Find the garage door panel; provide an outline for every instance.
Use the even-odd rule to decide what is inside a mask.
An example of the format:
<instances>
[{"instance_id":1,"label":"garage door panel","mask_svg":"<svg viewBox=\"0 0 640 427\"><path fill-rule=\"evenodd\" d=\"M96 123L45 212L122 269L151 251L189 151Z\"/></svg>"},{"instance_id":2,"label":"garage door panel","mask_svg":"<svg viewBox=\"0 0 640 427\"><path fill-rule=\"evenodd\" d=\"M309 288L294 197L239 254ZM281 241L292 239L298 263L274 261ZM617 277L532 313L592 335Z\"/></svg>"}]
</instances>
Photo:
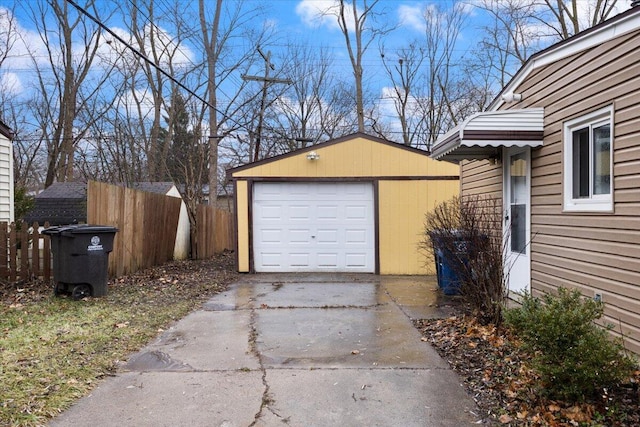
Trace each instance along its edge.
<instances>
[{"instance_id":1,"label":"garage door panel","mask_svg":"<svg viewBox=\"0 0 640 427\"><path fill-rule=\"evenodd\" d=\"M263 219L274 219L279 220L282 216L282 207L278 205L269 205L263 202L260 210L259 208L260 218Z\"/></svg>"},{"instance_id":2,"label":"garage door panel","mask_svg":"<svg viewBox=\"0 0 640 427\"><path fill-rule=\"evenodd\" d=\"M310 271L334 271L375 272L373 187L371 183L255 183L254 188L254 209L253 216L254 238L253 245L255 270L259 272ZM281 235L277 239L274 234Z\"/></svg>"},{"instance_id":3,"label":"garage door panel","mask_svg":"<svg viewBox=\"0 0 640 427\"><path fill-rule=\"evenodd\" d=\"M317 218L322 219L338 219L338 205L318 205L316 210Z\"/></svg>"},{"instance_id":4,"label":"garage door panel","mask_svg":"<svg viewBox=\"0 0 640 427\"><path fill-rule=\"evenodd\" d=\"M325 269L330 268L338 268L338 255L335 253L318 253L317 258L317 266Z\"/></svg>"},{"instance_id":5,"label":"garage door panel","mask_svg":"<svg viewBox=\"0 0 640 427\"><path fill-rule=\"evenodd\" d=\"M289 218L295 220L299 219L308 220L310 219L310 209L308 205L291 205L288 211Z\"/></svg>"},{"instance_id":6,"label":"garage door panel","mask_svg":"<svg viewBox=\"0 0 640 427\"><path fill-rule=\"evenodd\" d=\"M358 269L363 267L366 263L366 253L347 253L345 256L346 263L346 267L350 269Z\"/></svg>"},{"instance_id":7,"label":"garage door panel","mask_svg":"<svg viewBox=\"0 0 640 427\"><path fill-rule=\"evenodd\" d=\"M282 229L262 229L260 232L262 241L266 244L281 244L282 242L281 238L282 238Z\"/></svg>"},{"instance_id":8,"label":"garage door panel","mask_svg":"<svg viewBox=\"0 0 640 427\"><path fill-rule=\"evenodd\" d=\"M283 253L278 253L263 252L259 255L260 259L259 260L263 266L267 267L276 268L280 268L282 265Z\"/></svg>"},{"instance_id":9,"label":"garage door panel","mask_svg":"<svg viewBox=\"0 0 640 427\"><path fill-rule=\"evenodd\" d=\"M290 229L288 235L287 241L292 244L301 244L306 245L310 243L311 237L311 231L308 229Z\"/></svg>"},{"instance_id":10,"label":"garage door panel","mask_svg":"<svg viewBox=\"0 0 640 427\"><path fill-rule=\"evenodd\" d=\"M354 206L346 206L345 211L345 218L349 220L367 220L367 207L362 205L358 205Z\"/></svg>"},{"instance_id":11,"label":"garage door panel","mask_svg":"<svg viewBox=\"0 0 640 427\"><path fill-rule=\"evenodd\" d=\"M291 253L290 256L290 265L293 267L300 268L304 268L309 266L310 264L310 254L308 253Z\"/></svg>"},{"instance_id":12,"label":"garage door panel","mask_svg":"<svg viewBox=\"0 0 640 427\"><path fill-rule=\"evenodd\" d=\"M346 231L345 238L345 242L348 246L348 244L367 244L367 235L366 230L351 230L351 229Z\"/></svg>"},{"instance_id":13,"label":"garage door panel","mask_svg":"<svg viewBox=\"0 0 640 427\"><path fill-rule=\"evenodd\" d=\"M339 242L338 240L339 230L335 229L324 229L320 230L317 230L316 237L318 244L338 244Z\"/></svg>"}]
</instances>

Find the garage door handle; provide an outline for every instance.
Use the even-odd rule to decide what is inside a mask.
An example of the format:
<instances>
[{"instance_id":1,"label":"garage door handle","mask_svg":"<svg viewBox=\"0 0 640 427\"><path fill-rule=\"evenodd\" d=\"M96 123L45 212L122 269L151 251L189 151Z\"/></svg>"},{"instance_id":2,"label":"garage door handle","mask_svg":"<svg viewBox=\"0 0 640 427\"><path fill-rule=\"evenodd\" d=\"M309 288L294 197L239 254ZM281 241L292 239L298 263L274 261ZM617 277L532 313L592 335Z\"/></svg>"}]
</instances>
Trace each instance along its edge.
<instances>
[{"instance_id":1,"label":"garage door handle","mask_svg":"<svg viewBox=\"0 0 640 427\"><path fill-rule=\"evenodd\" d=\"M316 236L311 236L312 239L315 239Z\"/></svg>"}]
</instances>

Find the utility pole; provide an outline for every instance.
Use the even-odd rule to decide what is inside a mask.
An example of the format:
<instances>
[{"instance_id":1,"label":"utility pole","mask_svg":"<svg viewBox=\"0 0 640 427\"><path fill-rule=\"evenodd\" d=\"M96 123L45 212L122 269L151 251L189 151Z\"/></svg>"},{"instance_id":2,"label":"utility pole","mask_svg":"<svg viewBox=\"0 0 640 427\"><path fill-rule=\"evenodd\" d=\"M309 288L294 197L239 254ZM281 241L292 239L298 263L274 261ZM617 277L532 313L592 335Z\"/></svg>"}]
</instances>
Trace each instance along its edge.
<instances>
[{"instance_id":1,"label":"utility pole","mask_svg":"<svg viewBox=\"0 0 640 427\"><path fill-rule=\"evenodd\" d=\"M267 91L269 84L292 84L292 81L288 79L273 78L269 76L270 70L275 70L275 66L270 62L271 55L271 51L268 51L266 56L262 51L258 45L257 50L260 55L261 55L265 62L265 72L263 77L259 76L241 75L242 79L246 81L258 81L263 82L262 93L258 122L254 153L252 161L258 160L261 141L261 136L265 110L267 105L266 101L267 95Z\"/></svg>"}]
</instances>

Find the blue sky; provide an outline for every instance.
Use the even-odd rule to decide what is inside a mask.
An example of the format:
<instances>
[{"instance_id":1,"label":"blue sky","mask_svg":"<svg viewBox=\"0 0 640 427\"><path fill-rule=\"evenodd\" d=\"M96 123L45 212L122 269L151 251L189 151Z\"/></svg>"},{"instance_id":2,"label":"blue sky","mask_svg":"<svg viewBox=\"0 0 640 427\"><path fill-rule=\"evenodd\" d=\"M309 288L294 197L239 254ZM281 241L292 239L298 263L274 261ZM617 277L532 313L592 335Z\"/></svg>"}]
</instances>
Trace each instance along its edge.
<instances>
[{"instance_id":1,"label":"blue sky","mask_svg":"<svg viewBox=\"0 0 640 427\"><path fill-rule=\"evenodd\" d=\"M339 69L341 74L351 73L351 66L346 52L344 39L338 27L334 16L319 16L319 10L327 10L335 2L331 0L274 0L267 2L263 0L246 0L246 8L263 7L264 11L262 16L263 22L257 21L255 25L273 25L279 36L272 39L271 45L261 46L265 50L277 51L287 43L287 39L300 40L313 48L327 47L331 50L335 67ZM375 8L383 14L381 22L398 28L387 37L386 46L401 44L421 35L417 18L420 9L430 2L416 1L381 0ZM12 56L4 65L4 70L0 70L0 77L6 83L16 85L16 92L20 92L29 77L29 71L32 67L31 62L18 42ZM18 22L24 35L25 42L33 48L38 46L39 39L34 27L23 14L18 14ZM378 43L371 45L365 66L379 68L381 63L378 48ZM125 35L118 22L112 18L106 23L121 35ZM13 0L0 0L0 8L4 4L9 7L13 4ZM196 57L198 53L192 52L184 51L187 56ZM164 3L160 0L156 0L159 7ZM97 0L108 4L111 0ZM171 32L170 27L165 30Z\"/></svg>"}]
</instances>

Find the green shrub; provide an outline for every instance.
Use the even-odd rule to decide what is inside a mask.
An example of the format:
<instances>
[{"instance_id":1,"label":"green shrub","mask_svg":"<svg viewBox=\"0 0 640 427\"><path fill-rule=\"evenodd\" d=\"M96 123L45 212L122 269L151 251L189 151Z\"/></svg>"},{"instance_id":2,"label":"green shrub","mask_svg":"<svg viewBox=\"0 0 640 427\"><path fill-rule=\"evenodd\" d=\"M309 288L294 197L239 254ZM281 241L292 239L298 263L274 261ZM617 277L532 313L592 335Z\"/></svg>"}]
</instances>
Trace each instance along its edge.
<instances>
[{"instance_id":1,"label":"green shrub","mask_svg":"<svg viewBox=\"0 0 640 427\"><path fill-rule=\"evenodd\" d=\"M576 401L585 399L600 389L616 383L628 376L634 367L632 359L625 355L621 338L612 338L607 329L596 325L593 321L602 317L604 310L604 304L581 296L579 291L560 288L557 296L546 295L539 299L527 294L523 296L521 307L508 310L504 313L506 325L511 328L522 341L524 348L533 354L532 367L538 372L545 392L552 398Z\"/></svg>"}]
</instances>

